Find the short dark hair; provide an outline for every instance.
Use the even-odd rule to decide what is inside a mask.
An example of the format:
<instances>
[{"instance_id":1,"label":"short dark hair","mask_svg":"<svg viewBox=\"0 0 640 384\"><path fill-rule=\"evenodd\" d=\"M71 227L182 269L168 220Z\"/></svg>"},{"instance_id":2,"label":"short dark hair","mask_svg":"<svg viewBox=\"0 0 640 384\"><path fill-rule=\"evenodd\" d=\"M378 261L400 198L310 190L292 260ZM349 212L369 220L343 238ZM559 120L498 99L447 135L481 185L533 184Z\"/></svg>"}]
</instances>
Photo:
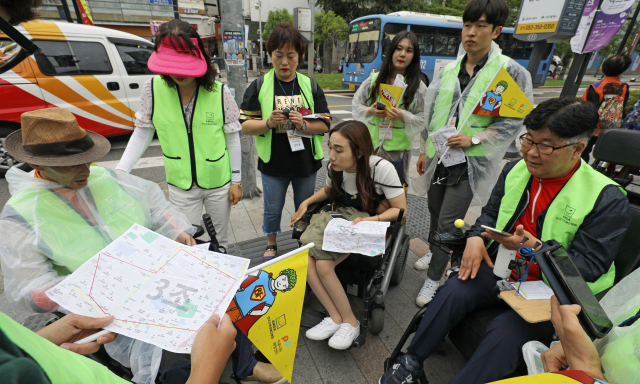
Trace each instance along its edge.
<instances>
[{"instance_id":1,"label":"short dark hair","mask_svg":"<svg viewBox=\"0 0 640 384\"><path fill-rule=\"evenodd\" d=\"M539 104L524 120L524 124L527 129L533 131L548 127L550 131L560 138L566 141L570 139L581 141L588 141L597 126L599 119L598 109L591 102L583 102L571 97L561 97L547 100Z\"/></svg>"},{"instance_id":2,"label":"short dark hair","mask_svg":"<svg viewBox=\"0 0 640 384\"><path fill-rule=\"evenodd\" d=\"M15 0L0 0L0 7L3 7L9 16L9 20L7 20L12 26L38 18L38 14L34 9L42 5L42 0L23 0L19 1Z\"/></svg>"},{"instance_id":3,"label":"short dark hair","mask_svg":"<svg viewBox=\"0 0 640 384\"><path fill-rule=\"evenodd\" d=\"M488 23L493 25L493 29L499 26L504 26L509 15L509 7L505 0L471 0L465 8L463 15L463 22L475 22L479 20L484 13Z\"/></svg>"},{"instance_id":4,"label":"short dark hair","mask_svg":"<svg viewBox=\"0 0 640 384\"><path fill-rule=\"evenodd\" d=\"M212 91L215 86L215 78L217 74L215 68L212 66L210 57L197 31L188 23L182 20L174 19L161 25L155 37L155 46L154 50L157 51L164 39L168 36L174 49L179 52L196 56L200 55L195 45L190 38L197 38L198 46L206 62L207 70L203 76L196 78L197 85L204 87L208 91ZM161 75L162 79L172 88L177 89L177 85L170 75Z\"/></svg>"},{"instance_id":5,"label":"short dark hair","mask_svg":"<svg viewBox=\"0 0 640 384\"><path fill-rule=\"evenodd\" d=\"M270 35L266 43L266 48L269 55L277 49L291 45L298 54L299 58L298 65L300 66L303 61L306 48L306 44L298 29L288 22L283 22L276 27Z\"/></svg>"},{"instance_id":6,"label":"short dark hair","mask_svg":"<svg viewBox=\"0 0 640 384\"><path fill-rule=\"evenodd\" d=\"M618 76L624 72L628 69L632 62L631 58L627 55L621 54L617 54L605 60L602 66L602 70L606 77L614 76L614 77Z\"/></svg>"}]
</instances>

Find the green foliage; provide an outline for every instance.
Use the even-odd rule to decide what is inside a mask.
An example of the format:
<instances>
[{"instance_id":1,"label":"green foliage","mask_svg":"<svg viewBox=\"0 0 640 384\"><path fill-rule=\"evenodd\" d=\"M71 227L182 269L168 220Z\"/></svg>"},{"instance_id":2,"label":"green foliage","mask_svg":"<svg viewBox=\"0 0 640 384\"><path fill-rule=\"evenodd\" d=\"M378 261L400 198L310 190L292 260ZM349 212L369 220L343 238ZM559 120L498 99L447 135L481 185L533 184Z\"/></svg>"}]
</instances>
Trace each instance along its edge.
<instances>
[{"instance_id":1,"label":"green foliage","mask_svg":"<svg viewBox=\"0 0 640 384\"><path fill-rule=\"evenodd\" d=\"M631 90L629 93L629 97L626 106L625 111L625 115L629 113L633 108L640 98L640 90Z\"/></svg>"},{"instance_id":2,"label":"green foliage","mask_svg":"<svg viewBox=\"0 0 640 384\"><path fill-rule=\"evenodd\" d=\"M270 11L269 12L267 23L263 27L263 42L266 42L273 31L280 23L287 22L291 23L293 26L293 15L289 14L288 9L280 9L282 10Z\"/></svg>"},{"instance_id":3,"label":"green foliage","mask_svg":"<svg viewBox=\"0 0 640 384\"><path fill-rule=\"evenodd\" d=\"M344 19L340 16L336 15L333 11L327 11L322 10L321 12L316 12L315 16L314 37L314 41L316 46L320 45L324 42L328 40L333 44L334 33L339 31L346 30L348 26Z\"/></svg>"},{"instance_id":4,"label":"green foliage","mask_svg":"<svg viewBox=\"0 0 640 384\"><path fill-rule=\"evenodd\" d=\"M565 80L546 80L544 84L544 86L564 86ZM589 81L582 81L581 84L583 86L587 86L592 84L595 82Z\"/></svg>"},{"instance_id":5,"label":"green foliage","mask_svg":"<svg viewBox=\"0 0 640 384\"><path fill-rule=\"evenodd\" d=\"M319 86L323 89L329 88L331 90L342 90L342 84L343 74L329 74L323 73L321 74L314 74L314 78L318 83Z\"/></svg>"},{"instance_id":6,"label":"green foliage","mask_svg":"<svg viewBox=\"0 0 640 384\"><path fill-rule=\"evenodd\" d=\"M565 40L560 42L556 43L554 51L554 55L556 55L562 58L563 65L565 65L566 66L569 62L572 57L573 59L574 53L571 51L570 40Z\"/></svg>"}]
</instances>

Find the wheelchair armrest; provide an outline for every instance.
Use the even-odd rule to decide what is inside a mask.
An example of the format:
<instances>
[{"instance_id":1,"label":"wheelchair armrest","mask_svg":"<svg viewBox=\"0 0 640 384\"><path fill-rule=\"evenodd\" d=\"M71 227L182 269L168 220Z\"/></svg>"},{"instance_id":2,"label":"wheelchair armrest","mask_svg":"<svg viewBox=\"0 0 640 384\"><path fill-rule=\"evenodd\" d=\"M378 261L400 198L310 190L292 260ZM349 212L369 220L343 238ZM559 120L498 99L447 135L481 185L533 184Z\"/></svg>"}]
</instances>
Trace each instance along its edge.
<instances>
[{"instance_id":1,"label":"wheelchair armrest","mask_svg":"<svg viewBox=\"0 0 640 384\"><path fill-rule=\"evenodd\" d=\"M196 231L192 237L195 239L203 235L204 233L204 229L202 226L198 225L192 224L193 227L195 227Z\"/></svg>"},{"instance_id":2,"label":"wheelchair armrest","mask_svg":"<svg viewBox=\"0 0 640 384\"><path fill-rule=\"evenodd\" d=\"M298 240L299 240L302 234L306 229L310 222L312 216L320 211L322 207L326 205L327 201L323 201L315 203L310 205L305 213L299 221L294 225L292 233L292 238Z\"/></svg>"},{"instance_id":3,"label":"wheelchair armrest","mask_svg":"<svg viewBox=\"0 0 640 384\"><path fill-rule=\"evenodd\" d=\"M325 201L317 202L310 205L309 206L305 215L309 214L311 216L316 213L318 213L323 206L327 204L327 203L326 199Z\"/></svg>"}]
</instances>

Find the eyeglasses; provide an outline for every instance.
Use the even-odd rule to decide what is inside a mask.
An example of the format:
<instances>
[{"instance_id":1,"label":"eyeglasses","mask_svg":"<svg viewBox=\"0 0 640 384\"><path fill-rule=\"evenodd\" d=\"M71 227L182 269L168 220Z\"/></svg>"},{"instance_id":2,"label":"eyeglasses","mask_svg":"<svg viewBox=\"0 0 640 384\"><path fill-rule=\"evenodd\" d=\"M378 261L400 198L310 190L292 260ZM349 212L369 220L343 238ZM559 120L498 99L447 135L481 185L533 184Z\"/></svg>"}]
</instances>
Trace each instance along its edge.
<instances>
[{"instance_id":1,"label":"eyeglasses","mask_svg":"<svg viewBox=\"0 0 640 384\"><path fill-rule=\"evenodd\" d=\"M536 145L537 149L541 154L550 155L555 151L572 145L578 144L579 142L567 144L562 146L556 147L541 143L537 143L533 141L526 137L526 134L525 134L521 136L520 135L519 140L523 148L530 148Z\"/></svg>"}]
</instances>

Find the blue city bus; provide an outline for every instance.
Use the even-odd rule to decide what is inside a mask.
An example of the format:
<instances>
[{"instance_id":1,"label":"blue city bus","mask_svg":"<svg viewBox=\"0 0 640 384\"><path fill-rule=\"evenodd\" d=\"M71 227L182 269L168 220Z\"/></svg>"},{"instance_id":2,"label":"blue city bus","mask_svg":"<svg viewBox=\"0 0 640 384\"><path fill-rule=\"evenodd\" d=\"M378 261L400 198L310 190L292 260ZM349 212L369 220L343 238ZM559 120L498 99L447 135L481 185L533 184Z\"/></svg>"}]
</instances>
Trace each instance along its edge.
<instances>
[{"instance_id":1,"label":"blue city bus","mask_svg":"<svg viewBox=\"0 0 640 384\"><path fill-rule=\"evenodd\" d=\"M421 70L431 82L434 76L434 71L439 71L448 63L456 59L461 42L461 32L463 25L461 17L428 14L402 11L384 15L371 15L353 20L349 25L347 39L347 51L344 64L342 85L344 89L356 90L371 73L379 70L389 43L400 31L409 30L416 34L419 44ZM502 33L496 40L505 55L510 57L527 69L534 43L520 41L513 38L513 28L503 28ZM534 87L543 85L553 56L554 44L548 43L536 75L533 80Z\"/></svg>"}]
</instances>

